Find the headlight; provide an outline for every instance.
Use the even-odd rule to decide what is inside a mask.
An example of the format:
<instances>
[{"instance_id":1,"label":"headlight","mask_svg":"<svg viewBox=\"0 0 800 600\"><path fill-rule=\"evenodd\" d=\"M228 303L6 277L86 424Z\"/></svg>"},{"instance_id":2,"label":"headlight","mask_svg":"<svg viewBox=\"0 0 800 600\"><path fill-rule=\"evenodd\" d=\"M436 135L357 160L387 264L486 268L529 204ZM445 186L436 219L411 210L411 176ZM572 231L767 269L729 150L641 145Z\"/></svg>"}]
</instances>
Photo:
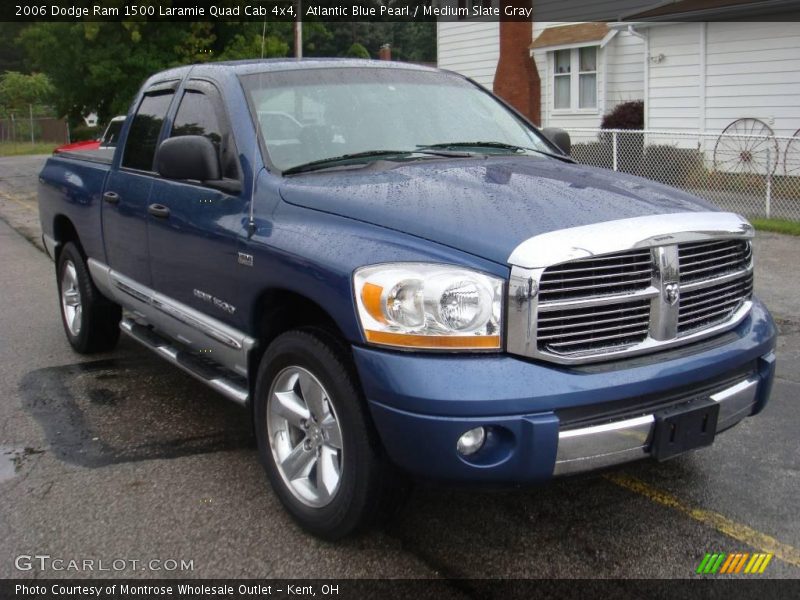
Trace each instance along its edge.
<instances>
[{"instance_id":1,"label":"headlight","mask_svg":"<svg viewBox=\"0 0 800 600\"><path fill-rule=\"evenodd\" d=\"M360 268L354 272L354 285L359 315L366 340L375 344L413 348L452 349L500 349L501 343L503 280L471 270L445 265L421 263L391 263Z\"/></svg>"}]
</instances>

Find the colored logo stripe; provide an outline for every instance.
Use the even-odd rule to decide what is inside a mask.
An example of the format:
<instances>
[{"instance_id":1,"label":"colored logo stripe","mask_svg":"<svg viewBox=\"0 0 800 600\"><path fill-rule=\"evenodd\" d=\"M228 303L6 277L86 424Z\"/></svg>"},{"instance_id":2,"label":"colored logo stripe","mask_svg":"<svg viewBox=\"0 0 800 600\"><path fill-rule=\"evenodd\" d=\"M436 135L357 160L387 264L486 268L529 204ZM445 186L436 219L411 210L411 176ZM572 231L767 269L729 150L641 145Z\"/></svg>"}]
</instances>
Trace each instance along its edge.
<instances>
[{"instance_id":1,"label":"colored logo stripe","mask_svg":"<svg viewBox=\"0 0 800 600\"><path fill-rule=\"evenodd\" d=\"M738 558L738 554L729 554L722 567L720 570L720 574L728 573L731 565L733 564L734 560Z\"/></svg>"},{"instance_id":2,"label":"colored logo stripe","mask_svg":"<svg viewBox=\"0 0 800 600\"><path fill-rule=\"evenodd\" d=\"M773 557L773 553L733 553L729 554L723 553L706 553L696 570L696 574L738 574L742 573L749 574L759 574L764 572L767 566Z\"/></svg>"}]
</instances>

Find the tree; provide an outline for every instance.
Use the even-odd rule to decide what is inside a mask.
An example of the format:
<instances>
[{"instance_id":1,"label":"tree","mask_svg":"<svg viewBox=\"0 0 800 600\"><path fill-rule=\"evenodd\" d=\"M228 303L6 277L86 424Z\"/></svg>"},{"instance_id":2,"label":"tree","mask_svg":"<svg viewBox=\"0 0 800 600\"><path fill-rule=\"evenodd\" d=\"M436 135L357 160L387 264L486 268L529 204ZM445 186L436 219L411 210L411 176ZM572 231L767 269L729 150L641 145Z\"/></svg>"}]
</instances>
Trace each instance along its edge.
<instances>
[{"instance_id":1,"label":"tree","mask_svg":"<svg viewBox=\"0 0 800 600\"><path fill-rule=\"evenodd\" d=\"M218 35L220 42L215 60L232 60L260 58L263 53L263 57L282 57L288 54L290 47L288 40L290 33L290 23L270 23L264 32L263 24L255 23L234 23L235 27L218 26ZM262 41L262 33L266 34Z\"/></svg>"},{"instance_id":2,"label":"tree","mask_svg":"<svg viewBox=\"0 0 800 600\"><path fill-rule=\"evenodd\" d=\"M345 54L346 57L366 59L370 59L370 54L366 48L360 43L357 42L352 44Z\"/></svg>"},{"instance_id":3,"label":"tree","mask_svg":"<svg viewBox=\"0 0 800 600\"><path fill-rule=\"evenodd\" d=\"M108 22L65 23L46 22L33 24L21 32L20 39L31 67L47 74L58 91L56 104L59 114L67 115L75 122L86 113L96 109L102 122L116 114L124 113L143 80L148 76L178 61L182 51L184 58L191 43L187 38L187 28L176 23Z\"/></svg>"},{"instance_id":4,"label":"tree","mask_svg":"<svg viewBox=\"0 0 800 600\"><path fill-rule=\"evenodd\" d=\"M58 23L54 22L36 23L28 26L19 34L19 41L25 51L29 67L47 73L58 92L55 102L59 113L76 121L86 113L96 109L102 122L113 116L126 113L130 103L143 81L152 74L170 67L225 58L257 58L261 56L261 25L257 23L236 24L204 22L123 22ZM268 35L264 45L264 57L283 56L288 52L288 45L281 36ZM289 31L288 24L282 28Z\"/></svg>"},{"instance_id":5,"label":"tree","mask_svg":"<svg viewBox=\"0 0 800 600\"><path fill-rule=\"evenodd\" d=\"M50 102L54 93L54 88L46 75L39 73L28 75L14 71L8 71L0 77L0 112L7 114L11 112L28 112L30 106L35 105L39 107Z\"/></svg>"},{"instance_id":6,"label":"tree","mask_svg":"<svg viewBox=\"0 0 800 600\"><path fill-rule=\"evenodd\" d=\"M23 71L24 61L23 49L15 42L19 33L28 24L23 22L0 22L0 73L7 71Z\"/></svg>"}]
</instances>

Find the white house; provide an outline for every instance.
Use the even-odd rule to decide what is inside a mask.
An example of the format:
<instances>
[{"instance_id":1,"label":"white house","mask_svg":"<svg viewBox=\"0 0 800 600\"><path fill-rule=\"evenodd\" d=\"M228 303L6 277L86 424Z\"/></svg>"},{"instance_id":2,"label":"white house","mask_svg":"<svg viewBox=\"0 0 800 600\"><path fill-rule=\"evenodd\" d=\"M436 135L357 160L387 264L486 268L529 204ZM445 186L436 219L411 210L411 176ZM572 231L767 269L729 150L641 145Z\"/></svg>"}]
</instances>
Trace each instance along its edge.
<instances>
[{"instance_id":1,"label":"white house","mask_svg":"<svg viewBox=\"0 0 800 600\"><path fill-rule=\"evenodd\" d=\"M796 20L754 21L740 0L734 8L725 5L699 15L711 22L663 22L671 16L686 19L685 0L666 4L649 1L619 22L532 22L527 52L537 68L539 96L535 108L516 106L538 124L568 128L599 128L602 115L626 100L644 100L646 129L718 133L739 118L759 119L777 135L792 136L800 127L800 28ZM500 49L505 23L463 20L439 23L437 33L438 65L468 75L488 88L498 91L497 66L502 59ZM744 20L716 21L721 17ZM503 77L516 77L506 70ZM514 84L506 81L506 90Z\"/></svg>"}]
</instances>

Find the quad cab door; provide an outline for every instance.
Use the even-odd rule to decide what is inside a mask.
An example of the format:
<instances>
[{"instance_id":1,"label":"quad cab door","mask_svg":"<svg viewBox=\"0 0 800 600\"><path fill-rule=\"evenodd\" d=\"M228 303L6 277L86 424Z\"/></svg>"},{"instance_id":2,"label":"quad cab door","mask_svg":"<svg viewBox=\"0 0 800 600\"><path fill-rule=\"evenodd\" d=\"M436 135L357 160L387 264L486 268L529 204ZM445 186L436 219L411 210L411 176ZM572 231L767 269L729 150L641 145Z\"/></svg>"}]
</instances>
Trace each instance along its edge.
<instances>
[{"instance_id":1,"label":"quad cab door","mask_svg":"<svg viewBox=\"0 0 800 600\"><path fill-rule=\"evenodd\" d=\"M178 82L172 81L153 85L145 91L129 125L125 147L121 149L122 156L110 171L104 191L101 213L106 259L111 268L145 286L150 286L150 273L147 238L147 207L154 179L154 156L166 115L173 99Z\"/></svg>"},{"instance_id":2,"label":"quad cab door","mask_svg":"<svg viewBox=\"0 0 800 600\"><path fill-rule=\"evenodd\" d=\"M212 83L200 80L190 80L183 90L168 137L187 135L202 135L207 137L217 149L223 179L217 182L179 181L160 178L155 180L148 204L150 273L153 288L165 296L204 313L231 326L241 328L244 324L237 307L238 278L242 275L243 267L237 263L237 241L246 235L247 205L241 187L241 170L235 143L220 93Z\"/></svg>"}]
</instances>

